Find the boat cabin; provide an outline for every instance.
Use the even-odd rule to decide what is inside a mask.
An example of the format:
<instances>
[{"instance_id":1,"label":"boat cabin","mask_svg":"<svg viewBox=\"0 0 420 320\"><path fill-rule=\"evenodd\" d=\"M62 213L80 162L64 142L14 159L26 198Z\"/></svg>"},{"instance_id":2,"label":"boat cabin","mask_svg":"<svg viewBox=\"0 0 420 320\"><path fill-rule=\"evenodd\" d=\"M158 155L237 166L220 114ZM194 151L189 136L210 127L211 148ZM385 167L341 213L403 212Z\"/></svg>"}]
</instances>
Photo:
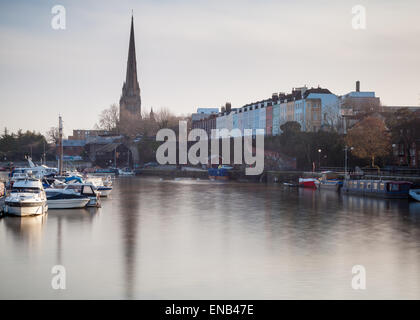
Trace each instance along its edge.
<instances>
[{"instance_id":1,"label":"boat cabin","mask_svg":"<svg viewBox=\"0 0 420 320\"><path fill-rule=\"evenodd\" d=\"M411 182L405 181L379 180L356 180L350 179L344 181L344 184L342 190L345 193L355 194L359 194L367 196L374 196L386 198L408 198L409 190L412 184Z\"/></svg>"},{"instance_id":2,"label":"boat cabin","mask_svg":"<svg viewBox=\"0 0 420 320\"><path fill-rule=\"evenodd\" d=\"M12 189L11 190L12 193L38 193L42 191L43 187L40 181L36 179L20 179L22 180L17 180L13 185Z\"/></svg>"}]
</instances>

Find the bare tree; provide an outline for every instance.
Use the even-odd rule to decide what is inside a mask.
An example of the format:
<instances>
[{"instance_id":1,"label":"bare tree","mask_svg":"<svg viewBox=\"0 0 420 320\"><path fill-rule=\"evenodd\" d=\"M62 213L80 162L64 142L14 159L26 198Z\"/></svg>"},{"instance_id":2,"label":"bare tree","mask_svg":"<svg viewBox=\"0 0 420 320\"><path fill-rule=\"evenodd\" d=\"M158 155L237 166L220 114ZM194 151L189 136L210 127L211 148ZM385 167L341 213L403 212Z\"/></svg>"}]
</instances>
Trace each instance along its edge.
<instances>
[{"instance_id":1,"label":"bare tree","mask_svg":"<svg viewBox=\"0 0 420 320\"><path fill-rule=\"evenodd\" d=\"M171 122L175 116L166 108L162 108L156 115L156 120L158 128L159 129L168 128L170 123Z\"/></svg>"},{"instance_id":2,"label":"bare tree","mask_svg":"<svg viewBox=\"0 0 420 320\"><path fill-rule=\"evenodd\" d=\"M357 123L354 127L349 130L346 140L347 145L355 147L353 153L360 158L371 159L371 166L376 168L375 162L375 158L388 155L390 148L390 136L383 120L379 118L371 116L367 116L361 121Z\"/></svg>"},{"instance_id":3,"label":"bare tree","mask_svg":"<svg viewBox=\"0 0 420 320\"><path fill-rule=\"evenodd\" d=\"M55 145L57 145L59 140L59 131L58 127L51 127L46 133L46 139L48 143Z\"/></svg>"},{"instance_id":4,"label":"bare tree","mask_svg":"<svg viewBox=\"0 0 420 320\"><path fill-rule=\"evenodd\" d=\"M98 129L110 131L114 131L117 129L119 121L119 108L116 104L112 104L109 108L103 110L99 116L99 121L95 126L96 129Z\"/></svg>"},{"instance_id":5,"label":"bare tree","mask_svg":"<svg viewBox=\"0 0 420 320\"><path fill-rule=\"evenodd\" d=\"M325 105L322 111L324 113L321 115L323 118L323 126L328 129L333 131L338 129L341 124L341 120L340 109L338 105L339 104L328 104L326 105Z\"/></svg>"}]
</instances>

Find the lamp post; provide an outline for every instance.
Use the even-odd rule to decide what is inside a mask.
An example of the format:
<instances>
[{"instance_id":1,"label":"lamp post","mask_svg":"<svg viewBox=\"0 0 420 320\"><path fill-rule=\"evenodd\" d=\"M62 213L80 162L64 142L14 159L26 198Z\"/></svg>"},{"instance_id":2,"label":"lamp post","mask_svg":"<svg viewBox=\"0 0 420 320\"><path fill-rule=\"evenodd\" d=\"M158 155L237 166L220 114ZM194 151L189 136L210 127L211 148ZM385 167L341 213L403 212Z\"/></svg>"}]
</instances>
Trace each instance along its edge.
<instances>
[{"instance_id":1,"label":"lamp post","mask_svg":"<svg viewBox=\"0 0 420 320\"><path fill-rule=\"evenodd\" d=\"M345 179L347 179L347 175L348 167L347 169L348 155L348 147L346 144L345 149Z\"/></svg>"},{"instance_id":2,"label":"lamp post","mask_svg":"<svg viewBox=\"0 0 420 320\"><path fill-rule=\"evenodd\" d=\"M318 168L320 171L320 157L322 150L320 149L318 149Z\"/></svg>"},{"instance_id":3,"label":"lamp post","mask_svg":"<svg viewBox=\"0 0 420 320\"><path fill-rule=\"evenodd\" d=\"M116 155L117 145L114 150L114 168L117 168L117 153Z\"/></svg>"},{"instance_id":4,"label":"lamp post","mask_svg":"<svg viewBox=\"0 0 420 320\"><path fill-rule=\"evenodd\" d=\"M396 155L398 156L398 154L395 149L396 148L396 144L392 144L393 153L393 157L396 159L397 158ZM394 162L395 164L395 159Z\"/></svg>"},{"instance_id":5,"label":"lamp post","mask_svg":"<svg viewBox=\"0 0 420 320\"><path fill-rule=\"evenodd\" d=\"M347 180L348 164L348 151L349 149L347 145L345 147L345 177ZM350 151L354 149L353 147L350 147Z\"/></svg>"}]
</instances>

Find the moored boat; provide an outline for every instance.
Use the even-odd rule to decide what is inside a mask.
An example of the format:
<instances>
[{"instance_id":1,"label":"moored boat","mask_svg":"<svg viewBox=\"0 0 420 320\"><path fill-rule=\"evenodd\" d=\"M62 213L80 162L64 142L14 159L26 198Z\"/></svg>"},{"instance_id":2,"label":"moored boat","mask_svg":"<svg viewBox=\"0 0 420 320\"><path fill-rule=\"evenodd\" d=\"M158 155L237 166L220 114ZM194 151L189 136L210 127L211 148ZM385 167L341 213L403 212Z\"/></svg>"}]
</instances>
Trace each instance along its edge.
<instances>
[{"instance_id":1,"label":"moored boat","mask_svg":"<svg viewBox=\"0 0 420 320\"><path fill-rule=\"evenodd\" d=\"M100 195L93 184L89 183L72 183L74 184L69 184L62 190L70 190L75 193L82 196L90 198L89 199L89 201L86 206L89 207L100 207L101 205L100 199Z\"/></svg>"},{"instance_id":2,"label":"moored boat","mask_svg":"<svg viewBox=\"0 0 420 320\"><path fill-rule=\"evenodd\" d=\"M286 182L285 183L284 181L283 186L292 188L297 187L298 187L298 185L294 183Z\"/></svg>"},{"instance_id":3,"label":"moored boat","mask_svg":"<svg viewBox=\"0 0 420 320\"><path fill-rule=\"evenodd\" d=\"M109 176L105 179L97 177L90 177L86 178L86 183L91 183L95 188L101 197L108 197L112 191L113 187L112 186L112 181L110 176Z\"/></svg>"},{"instance_id":4,"label":"moored boat","mask_svg":"<svg viewBox=\"0 0 420 320\"><path fill-rule=\"evenodd\" d=\"M342 180L334 179L331 179L327 180L321 180L319 184L319 188L322 190L330 190L339 191L342 186L343 186L343 182Z\"/></svg>"},{"instance_id":5,"label":"moored boat","mask_svg":"<svg viewBox=\"0 0 420 320\"><path fill-rule=\"evenodd\" d=\"M322 190L328 190L339 191L343 184L343 181L340 179L338 174L334 172L330 171L323 171L322 174L321 178L319 181L319 188Z\"/></svg>"},{"instance_id":6,"label":"moored boat","mask_svg":"<svg viewBox=\"0 0 420 320\"><path fill-rule=\"evenodd\" d=\"M0 198L4 196L5 194L5 189L6 191L5 185L1 180L0 182Z\"/></svg>"},{"instance_id":7,"label":"moored boat","mask_svg":"<svg viewBox=\"0 0 420 320\"><path fill-rule=\"evenodd\" d=\"M86 207L89 202L90 202L90 198L85 195L77 194L71 190L63 189L47 189L45 190L47 198L47 201L49 209L62 209L81 208Z\"/></svg>"},{"instance_id":8,"label":"moored boat","mask_svg":"<svg viewBox=\"0 0 420 320\"><path fill-rule=\"evenodd\" d=\"M319 184L319 180L314 178L299 178L299 185L300 187L309 188L315 189L318 188Z\"/></svg>"},{"instance_id":9,"label":"moored boat","mask_svg":"<svg viewBox=\"0 0 420 320\"><path fill-rule=\"evenodd\" d=\"M96 189L97 192L99 193L100 197L108 197L110 194L112 190L112 187L101 186L97 186Z\"/></svg>"},{"instance_id":10,"label":"moored boat","mask_svg":"<svg viewBox=\"0 0 420 320\"><path fill-rule=\"evenodd\" d=\"M229 172L227 168L209 168L208 171L208 175L210 180L229 180Z\"/></svg>"},{"instance_id":11,"label":"moored boat","mask_svg":"<svg viewBox=\"0 0 420 320\"><path fill-rule=\"evenodd\" d=\"M409 195L415 200L420 202L420 189L410 189L409 191Z\"/></svg>"},{"instance_id":12,"label":"moored boat","mask_svg":"<svg viewBox=\"0 0 420 320\"><path fill-rule=\"evenodd\" d=\"M25 216L40 215L46 213L48 210L48 206L45 192L40 180L32 178L27 178L25 179L15 181L9 195L5 198L3 211L7 214L19 216Z\"/></svg>"},{"instance_id":13,"label":"moored boat","mask_svg":"<svg viewBox=\"0 0 420 320\"><path fill-rule=\"evenodd\" d=\"M407 199L409 195L409 190L412 183L407 181L378 180L359 180L349 179L344 181L342 189L341 189L344 194L356 194L366 196L386 198L403 199Z\"/></svg>"},{"instance_id":14,"label":"moored boat","mask_svg":"<svg viewBox=\"0 0 420 320\"><path fill-rule=\"evenodd\" d=\"M134 176L135 174L135 172L130 170L131 169L127 168L123 170L122 169L118 169L118 172L119 176Z\"/></svg>"},{"instance_id":15,"label":"moored boat","mask_svg":"<svg viewBox=\"0 0 420 320\"><path fill-rule=\"evenodd\" d=\"M107 176L109 175L114 176L119 174L119 172L117 168L109 168L107 169L96 169L93 174L93 175L100 176Z\"/></svg>"}]
</instances>

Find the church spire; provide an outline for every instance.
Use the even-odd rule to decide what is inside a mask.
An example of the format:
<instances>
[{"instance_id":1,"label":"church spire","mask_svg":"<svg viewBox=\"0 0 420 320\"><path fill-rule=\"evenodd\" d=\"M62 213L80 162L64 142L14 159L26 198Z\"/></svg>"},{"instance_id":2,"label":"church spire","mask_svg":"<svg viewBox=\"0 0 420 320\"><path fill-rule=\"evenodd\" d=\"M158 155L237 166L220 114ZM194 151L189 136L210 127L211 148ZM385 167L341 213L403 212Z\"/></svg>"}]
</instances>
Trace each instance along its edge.
<instances>
[{"instance_id":1,"label":"church spire","mask_svg":"<svg viewBox=\"0 0 420 320\"><path fill-rule=\"evenodd\" d=\"M132 120L135 120L141 118L141 104L140 89L137 76L136 49L135 51L134 24L134 20L132 14L131 21L130 36L127 63L126 78L122 90L122 94L120 100L120 124L122 128Z\"/></svg>"},{"instance_id":2,"label":"church spire","mask_svg":"<svg viewBox=\"0 0 420 320\"><path fill-rule=\"evenodd\" d=\"M138 89L139 85L138 84L137 76L136 55L135 46L134 31L134 27L133 16L132 14L131 21L130 37L129 44L129 49L127 62L126 83L127 88L132 89Z\"/></svg>"}]
</instances>

